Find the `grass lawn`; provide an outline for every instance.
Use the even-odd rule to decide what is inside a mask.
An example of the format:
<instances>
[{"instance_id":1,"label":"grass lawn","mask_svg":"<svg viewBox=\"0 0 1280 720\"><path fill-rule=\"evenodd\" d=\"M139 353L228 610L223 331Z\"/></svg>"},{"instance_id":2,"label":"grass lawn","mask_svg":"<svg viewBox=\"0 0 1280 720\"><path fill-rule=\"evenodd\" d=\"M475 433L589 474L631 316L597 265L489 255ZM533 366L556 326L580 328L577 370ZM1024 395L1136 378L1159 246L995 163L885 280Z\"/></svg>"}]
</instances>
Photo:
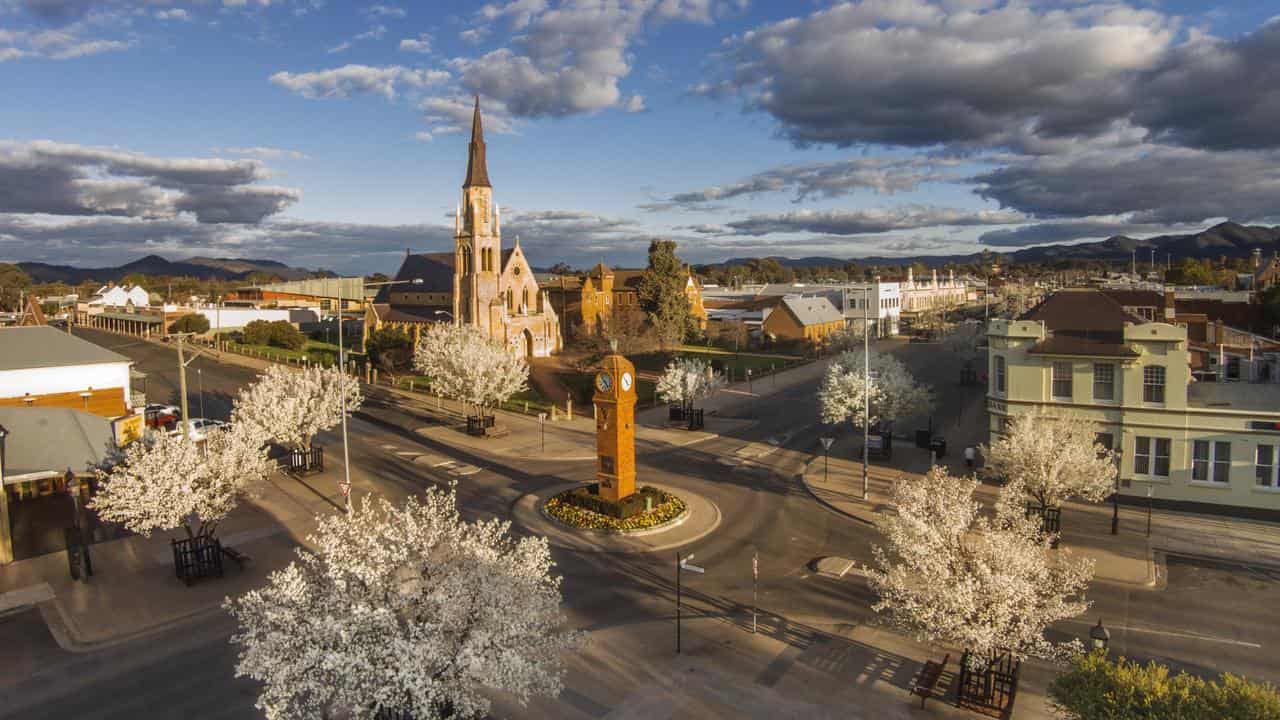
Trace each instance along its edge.
<instances>
[{"instance_id":1,"label":"grass lawn","mask_svg":"<svg viewBox=\"0 0 1280 720\"><path fill-rule=\"evenodd\" d=\"M312 362L327 365L336 364L337 354L337 345L308 339L301 350L297 350L263 345L250 345L229 341L227 343L228 348L234 351L267 358L277 361L297 361L304 357ZM354 354L348 347L347 351L349 357Z\"/></svg>"},{"instance_id":2,"label":"grass lawn","mask_svg":"<svg viewBox=\"0 0 1280 720\"><path fill-rule=\"evenodd\" d=\"M804 360L795 356L769 355L761 355L749 353L733 353L716 349L706 350L690 346L686 346L677 352L654 352L633 356L629 358L636 366L638 370L656 373L661 373L671 359L678 356L701 359L709 362L716 371L727 372L731 369L734 379L744 378L747 368L757 375L774 370L779 370Z\"/></svg>"}]
</instances>

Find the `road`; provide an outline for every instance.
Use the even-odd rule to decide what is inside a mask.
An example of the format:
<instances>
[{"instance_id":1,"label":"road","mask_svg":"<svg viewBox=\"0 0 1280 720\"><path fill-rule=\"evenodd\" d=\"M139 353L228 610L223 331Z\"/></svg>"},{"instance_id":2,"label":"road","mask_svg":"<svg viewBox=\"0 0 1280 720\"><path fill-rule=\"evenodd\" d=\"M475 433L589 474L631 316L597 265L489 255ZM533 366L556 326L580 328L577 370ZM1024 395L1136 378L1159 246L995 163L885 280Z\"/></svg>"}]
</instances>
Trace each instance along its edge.
<instances>
[{"instance_id":1,"label":"road","mask_svg":"<svg viewBox=\"0 0 1280 720\"><path fill-rule=\"evenodd\" d=\"M853 574L837 580L813 574L807 564L819 557L836 554L869 564L876 530L825 509L809 496L795 477L819 436L813 386L802 386L771 396L757 423L730 437L720 437L683 448L639 454L640 477L687 488L714 500L725 520L713 534L687 548L708 571L685 586L686 613L725 618L726 643L749 620L752 554L759 552L761 576L759 602L762 612L787 619L791 632L803 633L817 627L871 622L873 598L865 583ZM147 640L82 655L57 649L35 612L0 618L0 646L27 676L6 673L0 680L0 717L33 717L32 707L47 717L155 718L184 717L255 718L253 682L233 678L234 655L226 640L233 629L228 618L217 614ZM1095 604L1088 618L1055 630L1081 637L1099 614L1107 619L1116 650L1134 657L1150 657L1199 672L1229 671L1280 682L1280 632L1271 610L1280 594L1280 578L1275 571L1218 566L1177 559L1170 561L1168 588L1159 592L1095 584L1089 593ZM514 500L553 476L586 479L591 463L496 459L441 445L404 430L425 422L414 406L375 394L351 426L352 465L363 483L393 498L458 479L399 457L384 446L417 443L422 450L442 453L480 468L458 481L459 505L467 517L508 517ZM618 555L572 552L552 547L572 626L649 635L653 621L672 618L674 553ZM135 359L148 378L150 400L176 401L176 360L171 350L110 335L84 334ZM237 388L254 376L252 371L199 358L190 367L201 367L208 416L224 418ZM749 441L786 438L781 449L754 466L727 467L716 462ZM959 396L940 405L936 423L956 422L948 413L962 413L970 404ZM894 348L911 367L937 347L904 345ZM570 690L586 692L593 678L570 678ZM928 364L941 374L949 367L933 358ZM925 380L953 385L954 376Z\"/></svg>"}]
</instances>

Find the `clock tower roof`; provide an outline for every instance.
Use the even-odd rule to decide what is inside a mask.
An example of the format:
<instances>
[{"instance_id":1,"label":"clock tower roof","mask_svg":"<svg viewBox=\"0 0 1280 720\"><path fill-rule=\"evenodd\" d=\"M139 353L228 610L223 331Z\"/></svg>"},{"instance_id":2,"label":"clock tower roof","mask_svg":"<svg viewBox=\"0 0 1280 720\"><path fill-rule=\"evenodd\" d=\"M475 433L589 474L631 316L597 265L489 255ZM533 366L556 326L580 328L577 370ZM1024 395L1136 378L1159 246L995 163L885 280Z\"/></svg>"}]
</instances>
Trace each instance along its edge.
<instances>
[{"instance_id":1,"label":"clock tower roof","mask_svg":"<svg viewBox=\"0 0 1280 720\"><path fill-rule=\"evenodd\" d=\"M483 133L481 114L478 94L475 99L467 172L463 187L491 187L487 173L486 148Z\"/></svg>"}]
</instances>

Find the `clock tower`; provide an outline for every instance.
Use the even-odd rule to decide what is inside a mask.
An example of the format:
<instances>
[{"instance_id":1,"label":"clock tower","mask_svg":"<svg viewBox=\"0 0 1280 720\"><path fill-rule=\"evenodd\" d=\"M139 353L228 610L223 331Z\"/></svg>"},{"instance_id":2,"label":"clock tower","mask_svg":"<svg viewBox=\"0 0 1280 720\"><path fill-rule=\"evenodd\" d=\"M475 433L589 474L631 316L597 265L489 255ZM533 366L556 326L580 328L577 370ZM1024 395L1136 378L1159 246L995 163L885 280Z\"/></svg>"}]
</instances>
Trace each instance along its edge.
<instances>
[{"instance_id":1,"label":"clock tower","mask_svg":"<svg viewBox=\"0 0 1280 720\"><path fill-rule=\"evenodd\" d=\"M634 365L617 352L604 357L595 378L593 401L595 405L597 422L597 477L600 495L608 500L616 502L635 493L635 432L634 411L637 398Z\"/></svg>"}]
</instances>

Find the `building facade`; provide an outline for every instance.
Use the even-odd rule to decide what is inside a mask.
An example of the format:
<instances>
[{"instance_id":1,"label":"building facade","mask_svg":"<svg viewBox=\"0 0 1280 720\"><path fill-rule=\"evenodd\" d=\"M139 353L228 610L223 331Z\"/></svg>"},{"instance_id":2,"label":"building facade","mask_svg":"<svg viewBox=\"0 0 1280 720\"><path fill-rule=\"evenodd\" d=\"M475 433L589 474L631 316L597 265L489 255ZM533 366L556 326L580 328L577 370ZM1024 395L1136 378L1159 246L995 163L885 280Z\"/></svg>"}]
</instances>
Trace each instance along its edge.
<instances>
[{"instance_id":1,"label":"building facade","mask_svg":"<svg viewBox=\"0 0 1280 720\"><path fill-rule=\"evenodd\" d=\"M762 332L772 341L783 341L802 342L815 347L821 345L829 336L846 328L845 316L825 297L785 297L763 317Z\"/></svg>"},{"instance_id":2,"label":"building facade","mask_svg":"<svg viewBox=\"0 0 1280 720\"><path fill-rule=\"evenodd\" d=\"M365 329L366 335L382 327L404 328L417 341L423 325L439 322L449 322L476 327L508 347L510 351L532 357L543 357L559 351L562 345L560 320L545 293L541 291L517 238L512 249L502 248L499 208L493 202L478 98L475 107L466 178L462 187L462 202L455 211L455 240L452 252L407 254L395 279L398 283L383 287L366 313Z\"/></svg>"},{"instance_id":3,"label":"building facade","mask_svg":"<svg viewBox=\"0 0 1280 720\"><path fill-rule=\"evenodd\" d=\"M0 333L0 407L39 408L68 408L107 418L115 418L131 412L134 404L130 367L132 363L128 358L49 326L5 328Z\"/></svg>"},{"instance_id":4,"label":"building facade","mask_svg":"<svg viewBox=\"0 0 1280 720\"><path fill-rule=\"evenodd\" d=\"M912 269L908 268L907 278L901 285L902 310L908 312L918 312L959 307L969 302L969 291L964 282L955 280L954 271L948 271L948 276L940 281L935 268L929 280L917 280Z\"/></svg>"},{"instance_id":5,"label":"building facade","mask_svg":"<svg viewBox=\"0 0 1280 720\"><path fill-rule=\"evenodd\" d=\"M1056 293L1016 320L992 320L988 326L989 362L988 409L993 441L1013 416L1029 412L1048 413L1074 411L1099 424L1099 440L1119 452L1119 492L1123 500L1175 508L1280 518L1280 387L1273 374L1247 373L1233 381L1222 375L1209 382L1192 377L1195 351L1184 326L1135 316L1107 294L1093 290L1067 290ZM1260 355L1256 362L1276 362Z\"/></svg>"},{"instance_id":6,"label":"building facade","mask_svg":"<svg viewBox=\"0 0 1280 720\"><path fill-rule=\"evenodd\" d=\"M568 330L586 335L597 334L607 327L616 313L640 312L638 290L644 270L613 269L601 262L581 277L559 275L541 282L541 289L550 294L553 306L559 309L559 314L569 325ZM707 325L707 312L704 304L701 284L693 273L686 271L685 290L691 312L696 319L700 329L705 330Z\"/></svg>"}]
</instances>

